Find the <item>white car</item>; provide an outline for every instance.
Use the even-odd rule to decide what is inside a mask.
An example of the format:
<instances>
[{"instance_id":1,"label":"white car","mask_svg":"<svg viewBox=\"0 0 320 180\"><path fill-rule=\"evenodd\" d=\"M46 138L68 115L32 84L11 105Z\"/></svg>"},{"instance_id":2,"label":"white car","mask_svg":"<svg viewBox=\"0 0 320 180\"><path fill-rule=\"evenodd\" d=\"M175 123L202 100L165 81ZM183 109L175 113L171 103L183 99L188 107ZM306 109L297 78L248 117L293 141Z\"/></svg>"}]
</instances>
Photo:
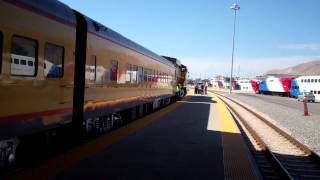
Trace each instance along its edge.
<instances>
[{"instance_id":1,"label":"white car","mask_svg":"<svg viewBox=\"0 0 320 180\"><path fill-rule=\"evenodd\" d=\"M303 93L299 94L297 99L299 100L297 101L303 101L305 98L307 102L315 102L315 95L311 92L301 92Z\"/></svg>"}]
</instances>

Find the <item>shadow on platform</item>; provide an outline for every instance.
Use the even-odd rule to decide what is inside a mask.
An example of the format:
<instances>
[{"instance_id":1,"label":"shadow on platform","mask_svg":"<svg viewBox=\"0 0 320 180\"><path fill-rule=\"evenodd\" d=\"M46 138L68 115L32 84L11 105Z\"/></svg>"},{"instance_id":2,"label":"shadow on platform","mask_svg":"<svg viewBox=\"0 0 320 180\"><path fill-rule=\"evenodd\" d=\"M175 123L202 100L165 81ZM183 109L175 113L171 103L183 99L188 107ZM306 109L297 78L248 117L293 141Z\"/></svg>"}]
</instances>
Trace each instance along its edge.
<instances>
[{"instance_id":1,"label":"shadow on platform","mask_svg":"<svg viewBox=\"0 0 320 180\"><path fill-rule=\"evenodd\" d=\"M91 154L80 148L77 148L78 154L74 153L69 153L70 155L66 161L61 161L58 166L43 165L38 171L34 170L20 177L27 178L38 177L56 179L137 179L141 180L148 179L212 179L250 179L254 170L243 171L244 166L242 157L246 152L238 146L234 146L234 143L244 140L249 144L249 148L253 154L262 153L252 149L246 138L239 133L233 133L223 132L216 130L207 130L208 122L210 115L210 111L215 103L210 96L200 96L196 95L185 98L181 101L179 106L143 128L137 129L128 136L106 147L98 149L97 153ZM94 149L97 143L104 143L104 141L99 139L89 144ZM56 172L50 176L46 176L45 172ZM121 128L117 130L120 134L126 128ZM226 148L229 148L229 155L226 157ZM266 170L261 166L257 165L261 171ZM132 123L137 123L141 120L137 120ZM108 139L107 134L106 137L101 138ZM36 173L42 173L42 176Z\"/></svg>"}]
</instances>

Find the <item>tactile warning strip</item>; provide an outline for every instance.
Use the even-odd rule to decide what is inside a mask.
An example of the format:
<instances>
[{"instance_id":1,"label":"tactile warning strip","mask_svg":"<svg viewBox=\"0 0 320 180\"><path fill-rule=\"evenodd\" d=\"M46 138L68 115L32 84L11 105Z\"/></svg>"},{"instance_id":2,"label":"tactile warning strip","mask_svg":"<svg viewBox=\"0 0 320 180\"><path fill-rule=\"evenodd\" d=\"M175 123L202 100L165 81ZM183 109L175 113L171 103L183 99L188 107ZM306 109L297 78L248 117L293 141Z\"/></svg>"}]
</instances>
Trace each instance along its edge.
<instances>
[{"instance_id":1,"label":"tactile warning strip","mask_svg":"<svg viewBox=\"0 0 320 180\"><path fill-rule=\"evenodd\" d=\"M232 117L226 108L223 102L218 99L217 97L210 93L213 100L217 102L215 107L216 107L217 116L216 120L220 121L219 122L221 135L222 139L223 155L224 173L225 179L259 179L258 173L256 172L256 168L254 167L250 156L249 151L246 146L239 130L234 121Z\"/></svg>"}]
</instances>

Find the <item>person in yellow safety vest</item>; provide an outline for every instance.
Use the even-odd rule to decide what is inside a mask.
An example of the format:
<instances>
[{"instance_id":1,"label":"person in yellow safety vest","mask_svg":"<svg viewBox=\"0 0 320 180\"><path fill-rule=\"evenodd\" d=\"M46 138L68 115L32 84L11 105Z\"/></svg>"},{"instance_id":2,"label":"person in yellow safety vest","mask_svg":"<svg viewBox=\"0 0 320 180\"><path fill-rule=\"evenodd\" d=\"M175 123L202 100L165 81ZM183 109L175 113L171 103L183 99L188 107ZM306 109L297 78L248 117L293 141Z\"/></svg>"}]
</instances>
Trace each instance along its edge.
<instances>
[{"instance_id":1,"label":"person in yellow safety vest","mask_svg":"<svg viewBox=\"0 0 320 180\"><path fill-rule=\"evenodd\" d=\"M176 89L176 95L177 97L181 97L181 84L177 84Z\"/></svg>"}]
</instances>

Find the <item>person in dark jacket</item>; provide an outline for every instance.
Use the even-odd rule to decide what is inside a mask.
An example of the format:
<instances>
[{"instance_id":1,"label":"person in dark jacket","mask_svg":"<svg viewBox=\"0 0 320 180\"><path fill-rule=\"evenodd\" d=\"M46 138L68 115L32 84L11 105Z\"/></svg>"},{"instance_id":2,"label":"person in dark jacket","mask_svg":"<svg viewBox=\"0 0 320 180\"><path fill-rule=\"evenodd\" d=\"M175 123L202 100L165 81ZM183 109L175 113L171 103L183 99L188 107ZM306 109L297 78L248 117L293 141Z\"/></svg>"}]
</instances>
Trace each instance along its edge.
<instances>
[{"instance_id":1,"label":"person in dark jacket","mask_svg":"<svg viewBox=\"0 0 320 180\"><path fill-rule=\"evenodd\" d=\"M201 94L205 93L204 92L204 86L205 85L201 84Z\"/></svg>"},{"instance_id":2,"label":"person in dark jacket","mask_svg":"<svg viewBox=\"0 0 320 180\"><path fill-rule=\"evenodd\" d=\"M197 85L196 83L195 88L194 94L197 94L198 92L198 83Z\"/></svg>"}]
</instances>

